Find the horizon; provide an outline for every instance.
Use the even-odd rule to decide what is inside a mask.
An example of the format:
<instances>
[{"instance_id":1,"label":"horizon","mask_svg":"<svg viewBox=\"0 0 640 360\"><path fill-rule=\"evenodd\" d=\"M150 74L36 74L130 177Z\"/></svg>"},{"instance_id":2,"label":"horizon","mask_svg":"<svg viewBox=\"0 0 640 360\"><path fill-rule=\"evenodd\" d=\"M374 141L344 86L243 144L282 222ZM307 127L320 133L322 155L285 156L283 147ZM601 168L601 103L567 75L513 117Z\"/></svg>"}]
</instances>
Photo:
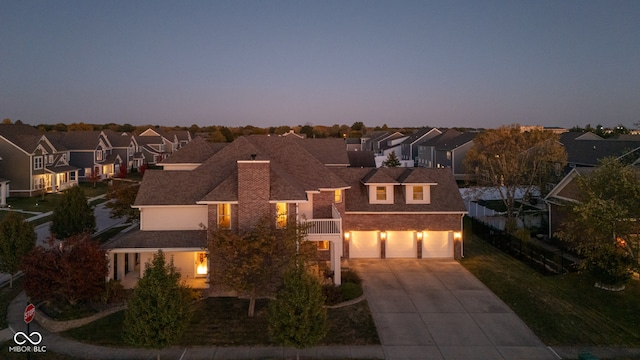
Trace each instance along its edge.
<instances>
[{"instance_id":1,"label":"horizon","mask_svg":"<svg viewBox=\"0 0 640 360\"><path fill-rule=\"evenodd\" d=\"M443 127L490 128L513 124L569 128L600 124L610 129L620 124L632 130L640 118L640 1L587 2L577 1L554 2L460 1L442 3L414 1L353 1L346 2L245 1L188 2L158 1L116 2L82 1L9 1L0 14L0 49L6 55L0 67L0 117L31 124L79 123L178 126L286 126L363 123L371 128L385 124L392 128Z\"/></svg>"}]
</instances>

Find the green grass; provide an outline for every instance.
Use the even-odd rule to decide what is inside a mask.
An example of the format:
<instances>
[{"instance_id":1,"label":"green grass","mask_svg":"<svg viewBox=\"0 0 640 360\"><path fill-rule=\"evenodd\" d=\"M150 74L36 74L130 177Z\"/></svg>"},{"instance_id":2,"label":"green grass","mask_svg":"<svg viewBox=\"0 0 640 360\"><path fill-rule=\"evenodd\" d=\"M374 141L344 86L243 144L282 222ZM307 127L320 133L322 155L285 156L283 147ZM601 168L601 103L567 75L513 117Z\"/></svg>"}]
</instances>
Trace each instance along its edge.
<instances>
[{"instance_id":1,"label":"green grass","mask_svg":"<svg viewBox=\"0 0 640 360\"><path fill-rule=\"evenodd\" d=\"M256 301L255 318L247 318L248 300L233 298L208 298L198 302L194 306L194 315L191 322L179 343L180 346L236 346L273 345L269 338L267 312L268 300L260 300ZM328 323L329 335L321 343L327 345L350 344L380 344L366 301L340 309L329 309L328 314ZM98 345L113 346L125 346L122 336L122 326L124 319L124 310L84 326L64 332L62 335L81 341Z\"/></svg>"},{"instance_id":2,"label":"green grass","mask_svg":"<svg viewBox=\"0 0 640 360\"><path fill-rule=\"evenodd\" d=\"M640 281L631 281L625 290L620 292L610 292L593 287L595 282L588 274L574 273L565 275L545 276L538 273L525 264L493 247L477 237L469 235L465 239L465 258L460 262L517 313L542 340L547 345L625 346L632 347L640 346Z\"/></svg>"}]
</instances>

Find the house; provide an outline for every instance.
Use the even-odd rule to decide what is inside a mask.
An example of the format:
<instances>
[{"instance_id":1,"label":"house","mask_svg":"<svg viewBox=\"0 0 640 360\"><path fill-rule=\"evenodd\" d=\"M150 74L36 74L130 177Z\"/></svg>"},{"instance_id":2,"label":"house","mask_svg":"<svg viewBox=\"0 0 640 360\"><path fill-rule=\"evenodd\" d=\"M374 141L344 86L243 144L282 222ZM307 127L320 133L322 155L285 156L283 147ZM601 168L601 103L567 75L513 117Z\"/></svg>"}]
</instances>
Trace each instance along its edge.
<instances>
[{"instance_id":1,"label":"house","mask_svg":"<svg viewBox=\"0 0 640 360\"><path fill-rule=\"evenodd\" d=\"M132 286L145 271L141 266L160 248L172 259L186 281L195 287L216 286L215 279L206 280L211 269L217 265L209 260L207 229L220 228L236 231L253 227L263 217L270 217L277 228L295 220L307 224L306 239L316 243L318 250L317 268L333 271L335 284L340 284L341 260L350 258L421 257L457 258L462 256L462 219L465 209L451 172L443 169L415 168L378 169L348 167L349 161L343 143L339 151L327 146L334 139L298 139L294 137L247 136L239 138L205 158L189 148L204 148L202 141L194 141L175 153L183 158L173 164L191 165L174 167L168 160L164 170L147 170L134 205L140 212L140 228L105 244L110 261L109 277L122 280L125 286ZM192 160L187 159L189 153L194 156Z\"/></svg>"},{"instance_id":2,"label":"house","mask_svg":"<svg viewBox=\"0 0 640 360\"><path fill-rule=\"evenodd\" d=\"M640 158L640 139L629 140L627 137L608 139L604 139L595 134L588 132L583 133L579 132L567 132L560 135L560 141L564 146L568 156L567 162L569 168L578 167L593 167L598 165L598 161L606 157L625 158L633 163L637 163Z\"/></svg>"},{"instance_id":3,"label":"house","mask_svg":"<svg viewBox=\"0 0 640 360\"><path fill-rule=\"evenodd\" d=\"M432 167L439 168L443 167L450 168L453 173L456 180L463 180L467 179L468 175L463 167L463 163L466 152L473 146L473 140L478 133L472 132L460 132L454 129L449 129L443 133L418 144L418 150L417 165L421 167Z\"/></svg>"},{"instance_id":4,"label":"house","mask_svg":"<svg viewBox=\"0 0 640 360\"><path fill-rule=\"evenodd\" d=\"M6 202L9 192L9 185L10 181L9 180L0 178L0 207L5 208L3 207L7 207L7 202Z\"/></svg>"},{"instance_id":5,"label":"house","mask_svg":"<svg viewBox=\"0 0 640 360\"><path fill-rule=\"evenodd\" d=\"M589 176L595 169L595 167L576 167L571 169L567 175L545 196L544 200L547 205L548 213L549 238L552 238L555 233L559 230L561 225L567 218L567 206L579 202L581 197L581 193L577 179L581 176Z\"/></svg>"},{"instance_id":6,"label":"house","mask_svg":"<svg viewBox=\"0 0 640 360\"><path fill-rule=\"evenodd\" d=\"M202 137L197 136L191 141L188 146L181 148L169 157L161 161L158 165L162 167L165 170L191 170L195 169L214 154L224 148L229 143L213 143L206 140Z\"/></svg>"},{"instance_id":7,"label":"house","mask_svg":"<svg viewBox=\"0 0 640 360\"><path fill-rule=\"evenodd\" d=\"M8 196L21 196L28 197L38 195L45 191L54 193L65 189L78 183L78 169L69 164L69 151L55 140L51 141L43 133L29 125L21 124L0 124L0 153L3 159L0 163L0 174L11 183Z\"/></svg>"},{"instance_id":8,"label":"house","mask_svg":"<svg viewBox=\"0 0 640 360\"><path fill-rule=\"evenodd\" d=\"M415 162L418 156L418 144L441 134L443 133L435 128L426 127L418 130L406 138L401 144L401 149L400 153L395 153L400 156L402 160L409 160Z\"/></svg>"},{"instance_id":9,"label":"house","mask_svg":"<svg viewBox=\"0 0 640 360\"><path fill-rule=\"evenodd\" d=\"M146 159L148 163L155 164L188 143L192 140L192 136L190 132L186 130L165 130L158 127L146 129L137 136L140 145L143 145L143 152L145 152L149 155Z\"/></svg>"},{"instance_id":10,"label":"house","mask_svg":"<svg viewBox=\"0 0 640 360\"><path fill-rule=\"evenodd\" d=\"M368 151L373 151L376 156L383 155L383 151L386 146L390 141L395 140L401 138L406 139L405 135L399 132L376 131L367 134L363 139L365 139L364 143L363 150Z\"/></svg>"}]
</instances>

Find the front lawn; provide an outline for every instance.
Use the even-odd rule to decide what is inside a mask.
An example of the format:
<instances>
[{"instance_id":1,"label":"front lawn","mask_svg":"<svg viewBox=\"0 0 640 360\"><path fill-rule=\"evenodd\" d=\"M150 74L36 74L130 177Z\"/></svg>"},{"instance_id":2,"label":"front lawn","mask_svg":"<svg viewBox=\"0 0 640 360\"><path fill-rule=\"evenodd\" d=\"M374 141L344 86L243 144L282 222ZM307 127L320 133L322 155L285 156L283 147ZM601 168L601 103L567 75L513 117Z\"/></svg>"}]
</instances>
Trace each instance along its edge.
<instances>
[{"instance_id":1,"label":"front lawn","mask_svg":"<svg viewBox=\"0 0 640 360\"><path fill-rule=\"evenodd\" d=\"M268 300L258 300L256 304L255 318L247 318L248 300L235 298L208 298L198 302L194 306L194 315L191 322L179 343L180 346L234 346L273 345L269 339L267 313ZM337 309L328 309L328 335L320 344L327 345L336 345L355 344L360 345L379 344L377 332L366 302L362 302L357 304ZM121 335L122 324L124 319L124 310L82 327L66 331L63 335L81 341L98 345L117 346L125 346L124 341Z\"/></svg>"},{"instance_id":2,"label":"front lawn","mask_svg":"<svg viewBox=\"0 0 640 360\"><path fill-rule=\"evenodd\" d=\"M545 276L540 274L523 263L493 247L481 239L468 234L465 239L464 258L461 263L517 313L542 340L545 344L553 346L561 345L616 346L639 347L640 341L640 281L631 281L625 290L620 292L609 292L593 287L595 281L586 274L578 273Z\"/></svg>"}]
</instances>

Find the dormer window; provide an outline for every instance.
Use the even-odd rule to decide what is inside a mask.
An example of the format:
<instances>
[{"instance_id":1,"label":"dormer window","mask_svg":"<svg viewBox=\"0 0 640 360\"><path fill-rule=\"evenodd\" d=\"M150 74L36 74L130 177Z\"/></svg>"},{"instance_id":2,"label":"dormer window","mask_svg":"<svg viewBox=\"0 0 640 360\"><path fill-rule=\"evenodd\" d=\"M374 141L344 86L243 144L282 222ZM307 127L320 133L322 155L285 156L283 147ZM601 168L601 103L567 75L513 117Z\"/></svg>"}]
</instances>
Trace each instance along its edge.
<instances>
[{"instance_id":1,"label":"dormer window","mask_svg":"<svg viewBox=\"0 0 640 360\"><path fill-rule=\"evenodd\" d=\"M369 203L374 204L394 204L393 189L393 185L389 184L380 184L378 185L369 185Z\"/></svg>"},{"instance_id":2,"label":"dormer window","mask_svg":"<svg viewBox=\"0 0 640 360\"><path fill-rule=\"evenodd\" d=\"M420 184L414 184L412 185L405 185L406 199L407 204L430 204L430 185Z\"/></svg>"},{"instance_id":3,"label":"dormer window","mask_svg":"<svg viewBox=\"0 0 640 360\"><path fill-rule=\"evenodd\" d=\"M101 150L97 150L96 153L96 160L98 161L102 161L103 159L103 154Z\"/></svg>"}]
</instances>

